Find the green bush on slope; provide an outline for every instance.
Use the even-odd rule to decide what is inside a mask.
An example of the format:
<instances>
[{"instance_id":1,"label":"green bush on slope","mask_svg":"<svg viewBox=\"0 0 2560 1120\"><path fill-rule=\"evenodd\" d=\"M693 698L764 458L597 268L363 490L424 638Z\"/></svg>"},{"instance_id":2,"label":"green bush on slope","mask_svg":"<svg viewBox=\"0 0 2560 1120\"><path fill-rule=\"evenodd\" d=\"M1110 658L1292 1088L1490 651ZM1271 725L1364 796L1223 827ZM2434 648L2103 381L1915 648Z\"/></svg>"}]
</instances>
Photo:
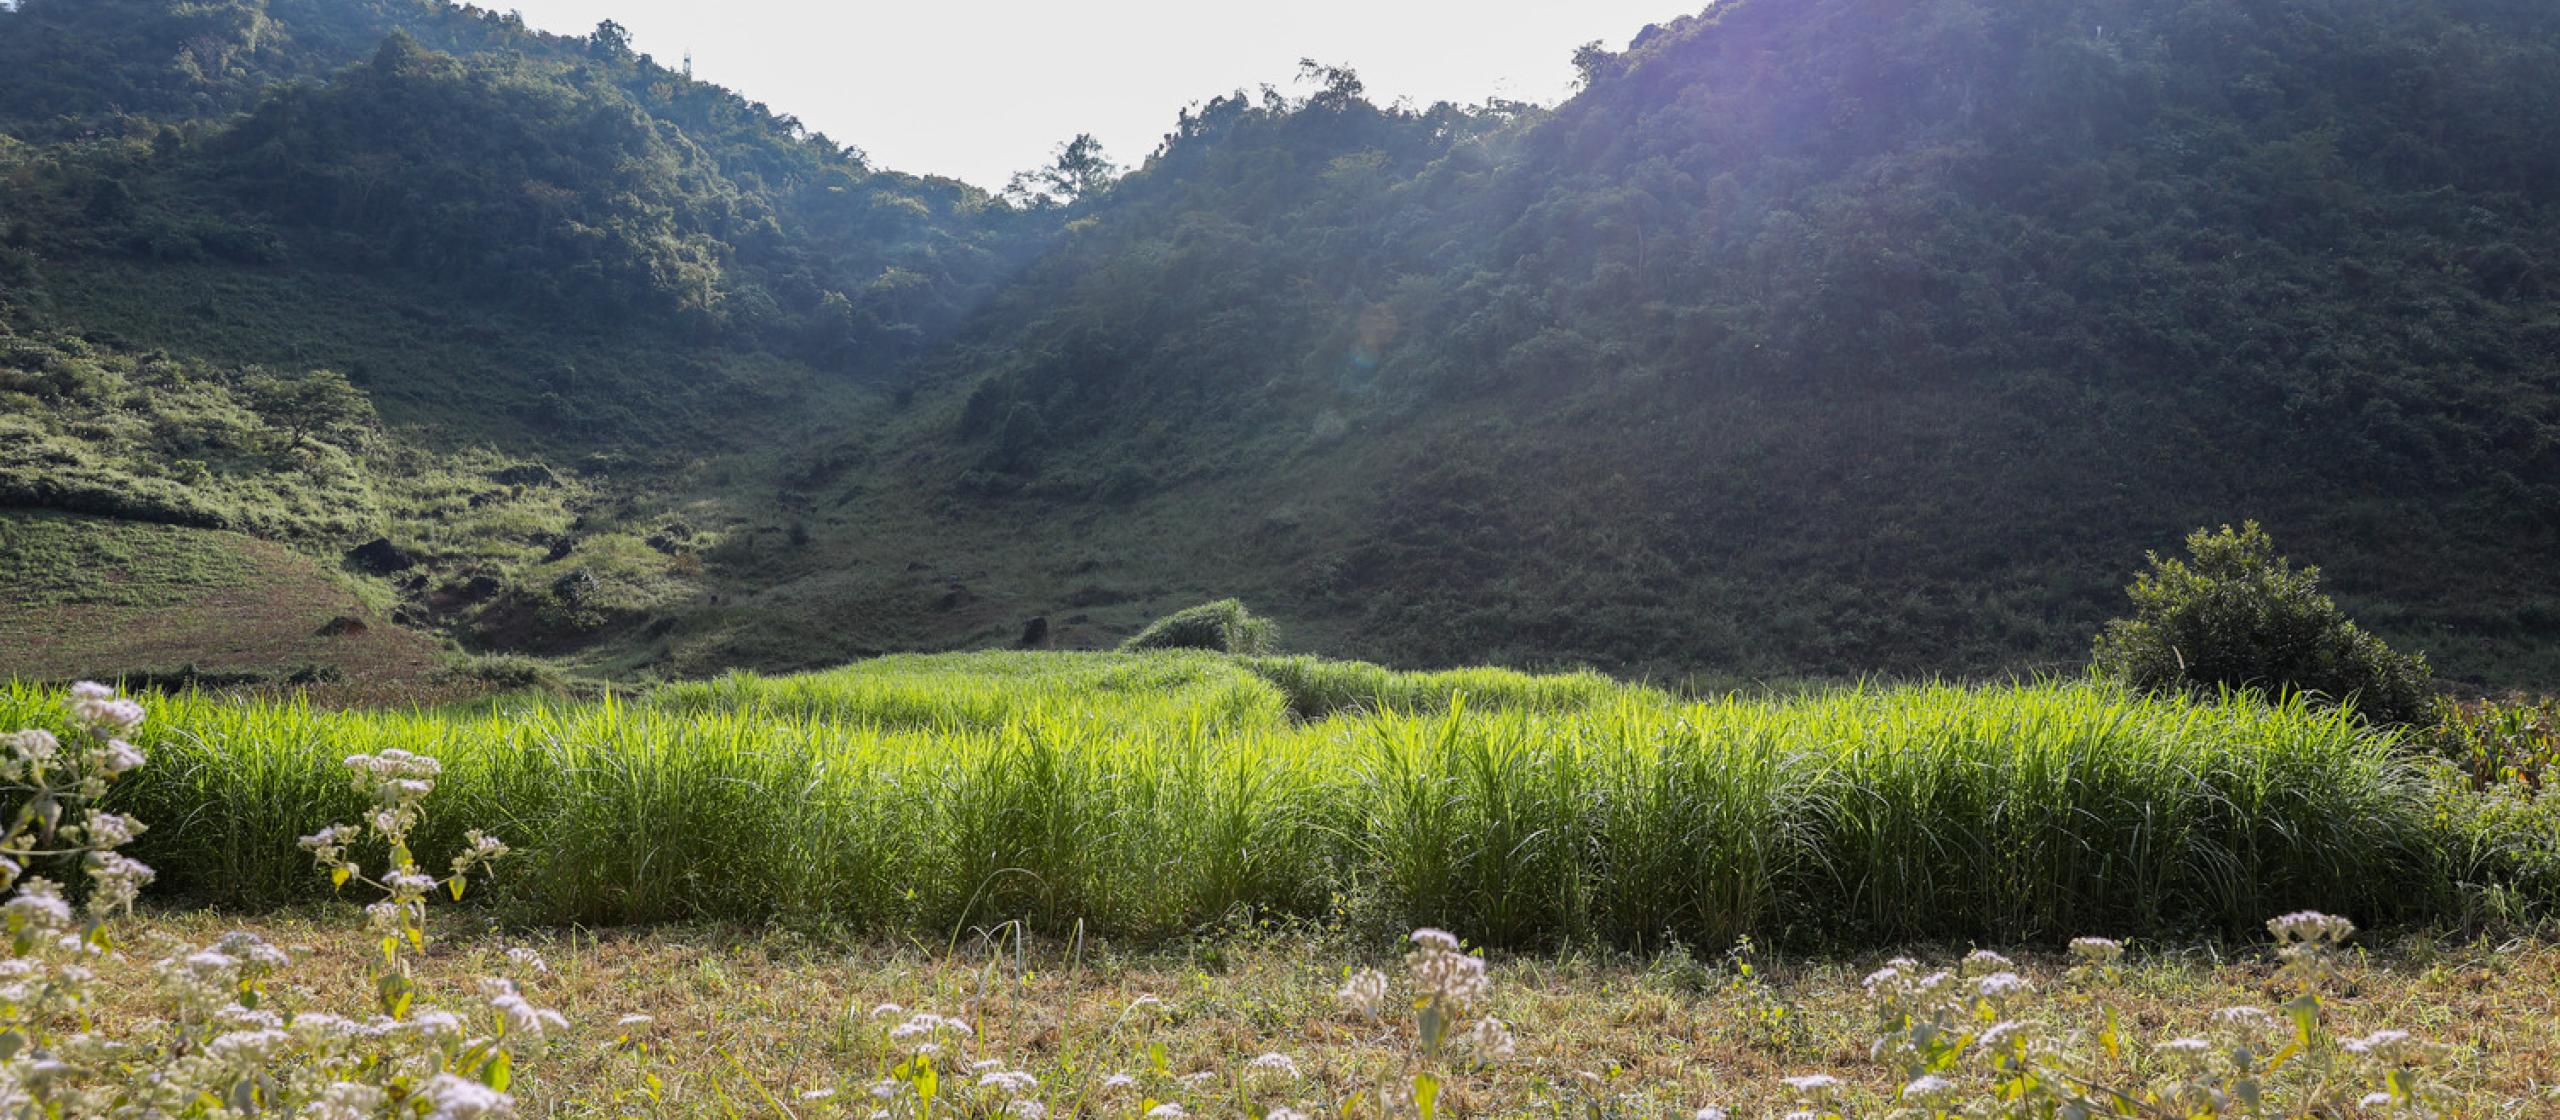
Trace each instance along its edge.
<instances>
[{"instance_id":1,"label":"green bush on slope","mask_svg":"<svg viewBox=\"0 0 2560 1120\"><path fill-rule=\"evenodd\" d=\"M2334 702L2349 703L2368 718L2393 725L2423 720L2431 714L2428 668L2422 656L2402 656L2346 618L2330 597L2320 592L2318 568L2297 568L2275 552L2271 538L2253 521L2238 529L2198 530L2187 538L2189 561L2150 555L2149 568L2127 589L2137 608L2134 618L2112 621L2095 643L2098 666L2135 687L2149 691L2249 689L2313 693Z\"/></svg>"},{"instance_id":2,"label":"green bush on slope","mask_svg":"<svg viewBox=\"0 0 2560 1120\"><path fill-rule=\"evenodd\" d=\"M1238 599L1228 598L1185 609L1156 620L1121 645L1122 652L1175 649L1194 649L1245 655L1258 655L1272 652L1278 631L1271 621L1253 616Z\"/></svg>"}]
</instances>

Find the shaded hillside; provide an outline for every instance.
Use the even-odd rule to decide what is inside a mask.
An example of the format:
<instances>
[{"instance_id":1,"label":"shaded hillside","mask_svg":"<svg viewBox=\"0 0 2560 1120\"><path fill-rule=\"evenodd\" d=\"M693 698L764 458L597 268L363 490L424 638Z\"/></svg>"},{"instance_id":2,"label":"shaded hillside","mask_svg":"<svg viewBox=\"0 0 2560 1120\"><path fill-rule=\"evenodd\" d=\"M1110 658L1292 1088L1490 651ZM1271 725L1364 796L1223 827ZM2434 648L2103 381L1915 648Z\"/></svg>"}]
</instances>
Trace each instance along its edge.
<instances>
[{"instance_id":1,"label":"shaded hillside","mask_svg":"<svg viewBox=\"0 0 2560 1120\"><path fill-rule=\"evenodd\" d=\"M2460 3L1781 4L1736 0L1586 62L1590 87L1560 109L1474 134L1440 117L1321 100L1275 112L1239 99L1208 105L945 366L962 401L950 431L985 448L958 490L1029 495L1007 509L1039 510L1084 488L1043 482L1139 466L1145 478L1213 473L1270 510L1295 504L1255 474L1391 450L1396 465L1350 481L1351 504L1312 506L1260 551L1256 572L1287 615L1330 617L1344 646L1409 659L1581 657L1614 664L1907 672L2076 664L2139 553L2194 523L2253 515L2330 568L2355 605L2459 671L2486 672L2548 642L2560 613L2538 572L2560 542L2560 321L2547 297L2556 141L2547 128L2560 18L2533 6Z\"/></svg>"},{"instance_id":2,"label":"shaded hillside","mask_svg":"<svg viewBox=\"0 0 2560 1120\"><path fill-rule=\"evenodd\" d=\"M2560 12L2492 0L2076 0L2061 4L1735 0L1578 58L1586 88L1562 106L1375 106L1350 71L1311 65L1301 85L1193 105L1139 171L1066 207L1012 205L962 184L896 174L761 107L632 55L611 28L573 39L432 2L33 0L0 20L0 292L22 337L209 364L238 384L338 367L375 403L387 446L536 458L572 491L486 549L376 502L365 515L448 559L404 593L414 614L476 645L576 652L620 673L805 666L886 649L1010 643L1106 644L1172 606L1241 593L1309 648L1411 662L1510 661L1733 676L2076 668L2140 556L2199 524L2256 517L2293 553L2320 561L2358 617L2459 677L2546 681L2560 674L2560 602L2545 574L2560 545L2560 136ZM91 434L62 412L39 426L149 464L155 443Z\"/></svg>"}]
</instances>

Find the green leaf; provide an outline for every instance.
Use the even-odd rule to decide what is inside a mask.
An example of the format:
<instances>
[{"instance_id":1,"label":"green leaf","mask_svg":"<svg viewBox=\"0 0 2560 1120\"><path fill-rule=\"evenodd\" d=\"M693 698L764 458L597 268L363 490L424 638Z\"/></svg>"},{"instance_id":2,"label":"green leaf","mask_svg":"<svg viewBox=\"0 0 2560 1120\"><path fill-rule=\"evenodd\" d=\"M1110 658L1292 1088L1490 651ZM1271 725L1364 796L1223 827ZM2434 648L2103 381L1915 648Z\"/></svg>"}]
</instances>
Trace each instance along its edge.
<instances>
[{"instance_id":1,"label":"green leaf","mask_svg":"<svg viewBox=\"0 0 2560 1120\"><path fill-rule=\"evenodd\" d=\"M1437 1100L1441 1087L1440 1082L1428 1072L1415 1074L1414 1082L1415 1098L1422 1120L1434 1120L1437 1112Z\"/></svg>"},{"instance_id":2,"label":"green leaf","mask_svg":"<svg viewBox=\"0 0 2560 1120\"><path fill-rule=\"evenodd\" d=\"M490 1088L502 1092L506 1091L511 1081L512 1061L509 1051L500 1048L481 1069L479 1079Z\"/></svg>"}]
</instances>

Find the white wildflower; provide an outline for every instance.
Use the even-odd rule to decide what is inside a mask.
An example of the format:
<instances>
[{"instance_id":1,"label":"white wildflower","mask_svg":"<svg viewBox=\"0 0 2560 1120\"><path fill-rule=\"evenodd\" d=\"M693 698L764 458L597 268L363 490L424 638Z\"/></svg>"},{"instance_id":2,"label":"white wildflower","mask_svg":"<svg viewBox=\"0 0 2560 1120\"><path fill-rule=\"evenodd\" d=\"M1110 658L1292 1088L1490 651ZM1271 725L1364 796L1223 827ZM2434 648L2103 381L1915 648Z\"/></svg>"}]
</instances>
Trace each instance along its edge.
<instances>
[{"instance_id":1,"label":"white wildflower","mask_svg":"<svg viewBox=\"0 0 2560 1120\"><path fill-rule=\"evenodd\" d=\"M349 1082L334 1082L325 1089L310 1114L311 1120L372 1120L387 1102L385 1094L374 1086Z\"/></svg>"},{"instance_id":2,"label":"white wildflower","mask_svg":"<svg viewBox=\"0 0 2560 1120\"><path fill-rule=\"evenodd\" d=\"M1337 1000L1346 1007L1364 1014L1375 1014L1386 999L1388 982L1384 974L1374 969L1366 969L1351 975L1337 994Z\"/></svg>"},{"instance_id":3,"label":"white wildflower","mask_svg":"<svg viewBox=\"0 0 2560 1120\"><path fill-rule=\"evenodd\" d=\"M2283 915L2269 920L2266 926L2280 943L2291 944L2297 943L2338 944L2351 937L2356 928L2353 922L2345 918L2306 910Z\"/></svg>"},{"instance_id":4,"label":"white wildflower","mask_svg":"<svg viewBox=\"0 0 2560 1120\"><path fill-rule=\"evenodd\" d=\"M1174 1102L1164 1102L1148 1110L1145 1116L1150 1120L1187 1120L1189 1114L1183 1106Z\"/></svg>"},{"instance_id":5,"label":"white wildflower","mask_svg":"<svg viewBox=\"0 0 2560 1120\"><path fill-rule=\"evenodd\" d=\"M1810 1074L1783 1078L1781 1082L1797 1093L1806 1096L1827 1096L1838 1091L1843 1083L1837 1077L1826 1074Z\"/></svg>"},{"instance_id":6,"label":"white wildflower","mask_svg":"<svg viewBox=\"0 0 2560 1120\"><path fill-rule=\"evenodd\" d=\"M26 880L19 893L0 906L0 914L5 914L10 929L62 930L69 927L73 919L72 909L59 893L59 887L46 879L38 877Z\"/></svg>"},{"instance_id":7,"label":"white wildflower","mask_svg":"<svg viewBox=\"0 0 2560 1120\"><path fill-rule=\"evenodd\" d=\"M438 1073L421 1090L432 1106L427 1120L492 1120L513 1115L513 1099L506 1094L476 1082L447 1073Z\"/></svg>"},{"instance_id":8,"label":"white wildflower","mask_svg":"<svg viewBox=\"0 0 2560 1120\"><path fill-rule=\"evenodd\" d=\"M423 874L405 871L394 871L384 875L383 885L390 890L396 899L424 897L438 886L437 880Z\"/></svg>"},{"instance_id":9,"label":"white wildflower","mask_svg":"<svg viewBox=\"0 0 2560 1120\"><path fill-rule=\"evenodd\" d=\"M69 706L73 719L92 729L128 733L140 727L146 717L143 708L135 701L117 696L116 691L103 685L84 681L74 685L70 693Z\"/></svg>"},{"instance_id":10,"label":"white wildflower","mask_svg":"<svg viewBox=\"0 0 2560 1120\"><path fill-rule=\"evenodd\" d=\"M1941 1076L1932 1074L1923 1076L1906 1083L1901 1090L1901 1097L1905 1102L1922 1105L1934 1104L1945 1100L1953 1095L1957 1087L1953 1082Z\"/></svg>"},{"instance_id":11,"label":"white wildflower","mask_svg":"<svg viewBox=\"0 0 2560 1120\"><path fill-rule=\"evenodd\" d=\"M2014 1044L2025 1031L2024 1025L2014 1020L2004 1020L1995 1023L1983 1031L1976 1041L1976 1046L1985 1051L2002 1050Z\"/></svg>"},{"instance_id":12,"label":"white wildflower","mask_svg":"<svg viewBox=\"0 0 2560 1120\"><path fill-rule=\"evenodd\" d=\"M118 776L139 768L147 761L145 754L132 743L119 739L109 739L98 755L97 766L108 777Z\"/></svg>"},{"instance_id":13,"label":"white wildflower","mask_svg":"<svg viewBox=\"0 0 2560 1120\"><path fill-rule=\"evenodd\" d=\"M291 963L289 955L257 935L248 931L234 930L223 935L216 943L216 949L254 971L269 971L285 967Z\"/></svg>"},{"instance_id":14,"label":"white wildflower","mask_svg":"<svg viewBox=\"0 0 2560 1120\"><path fill-rule=\"evenodd\" d=\"M1294 1059L1287 1055L1271 1051L1257 1056L1247 1063L1247 1069L1252 1072L1273 1073L1295 1078L1299 1076L1299 1071Z\"/></svg>"},{"instance_id":15,"label":"white wildflower","mask_svg":"<svg viewBox=\"0 0 2560 1120\"><path fill-rule=\"evenodd\" d=\"M419 1036L433 1040L459 1040L466 1032L466 1026L460 1018L451 1012L431 1009L417 1014L405 1024L406 1029Z\"/></svg>"},{"instance_id":16,"label":"white wildflower","mask_svg":"<svg viewBox=\"0 0 2560 1120\"><path fill-rule=\"evenodd\" d=\"M1457 952L1460 947L1460 940L1448 932L1435 928L1426 927L1414 930L1409 936L1409 940L1418 948L1428 951Z\"/></svg>"},{"instance_id":17,"label":"white wildflower","mask_svg":"<svg viewBox=\"0 0 2560 1120\"><path fill-rule=\"evenodd\" d=\"M2349 1053L2386 1061L2394 1061L2416 1057L2420 1048L2413 1044L2413 1038L2408 1031L2395 1029L2380 1029L2362 1038L2344 1040L2340 1046Z\"/></svg>"},{"instance_id":18,"label":"white wildflower","mask_svg":"<svg viewBox=\"0 0 2560 1120\"><path fill-rule=\"evenodd\" d=\"M2068 945L2072 956L2083 963L2101 965L2115 963L2123 957L2124 949L2122 943L2111 939L2096 937L2080 937L2072 940Z\"/></svg>"},{"instance_id":19,"label":"white wildflower","mask_svg":"<svg viewBox=\"0 0 2560 1120\"><path fill-rule=\"evenodd\" d=\"M98 851L90 854L84 861L88 873L96 884L87 903L94 914L106 914L129 909L139 896L141 889L156 878L154 870L145 864L116 852Z\"/></svg>"},{"instance_id":20,"label":"white wildflower","mask_svg":"<svg viewBox=\"0 0 2560 1120\"><path fill-rule=\"evenodd\" d=\"M1458 952L1456 939L1443 931L1422 928L1411 935L1416 948L1406 957L1408 969L1420 989L1431 996L1454 1007L1465 1008L1489 988L1490 983L1483 958Z\"/></svg>"},{"instance_id":21,"label":"white wildflower","mask_svg":"<svg viewBox=\"0 0 2560 1120\"><path fill-rule=\"evenodd\" d=\"M499 980L505 990L489 998L490 1006L502 1015L508 1032L538 1041L555 1032L563 1031L568 1027L565 1017L555 1010L538 1008L515 992L512 985ZM484 987L489 987L489 981L483 980Z\"/></svg>"},{"instance_id":22,"label":"white wildflower","mask_svg":"<svg viewBox=\"0 0 2560 1120\"><path fill-rule=\"evenodd\" d=\"M1996 1001L2021 995L2031 990L2029 982L2014 972L2003 971L1984 976L1976 981L1977 990L1984 999Z\"/></svg>"},{"instance_id":23,"label":"white wildflower","mask_svg":"<svg viewBox=\"0 0 2560 1120\"><path fill-rule=\"evenodd\" d=\"M2253 1029L2273 1028L2276 1024L2275 1016L2262 1008L2253 1006L2232 1006L2218 1009L2210 1016L2216 1024Z\"/></svg>"},{"instance_id":24,"label":"white wildflower","mask_svg":"<svg viewBox=\"0 0 2560 1120\"><path fill-rule=\"evenodd\" d=\"M216 1062L241 1069L262 1067L291 1045L291 1036L279 1029L267 1028L258 1030L235 1031L219 1035L206 1044L205 1053Z\"/></svg>"},{"instance_id":25,"label":"white wildflower","mask_svg":"<svg viewBox=\"0 0 2560 1120\"><path fill-rule=\"evenodd\" d=\"M28 729L0 738L20 760L30 763L40 763L48 761L57 755L60 747L59 740L49 732L39 729Z\"/></svg>"},{"instance_id":26,"label":"white wildflower","mask_svg":"<svg viewBox=\"0 0 2560 1120\"><path fill-rule=\"evenodd\" d=\"M146 826L131 816L120 814L99 812L90 814L83 825L89 840L94 844L110 848L128 843L145 830Z\"/></svg>"},{"instance_id":27,"label":"white wildflower","mask_svg":"<svg viewBox=\"0 0 2560 1120\"><path fill-rule=\"evenodd\" d=\"M1037 1081L1031 1074L1021 1071L996 1071L983 1074L978 1081L980 1088L991 1088L1007 1094L1017 1096L1032 1092L1037 1089Z\"/></svg>"},{"instance_id":28,"label":"white wildflower","mask_svg":"<svg viewBox=\"0 0 2560 1120\"><path fill-rule=\"evenodd\" d=\"M967 1038L974 1033L967 1024L959 1020L929 1013L918 1013L889 1031L891 1041L905 1042L931 1038L942 1033L952 1033Z\"/></svg>"},{"instance_id":29,"label":"white wildflower","mask_svg":"<svg viewBox=\"0 0 2560 1120\"><path fill-rule=\"evenodd\" d=\"M1508 1025L1496 1018L1486 1017L1477 1021L1467 1035L1471 1047L1482 1061L1496 1061L1510 1058L1516 1051L1516 1040Z\"/></svg>"}]
</instances>

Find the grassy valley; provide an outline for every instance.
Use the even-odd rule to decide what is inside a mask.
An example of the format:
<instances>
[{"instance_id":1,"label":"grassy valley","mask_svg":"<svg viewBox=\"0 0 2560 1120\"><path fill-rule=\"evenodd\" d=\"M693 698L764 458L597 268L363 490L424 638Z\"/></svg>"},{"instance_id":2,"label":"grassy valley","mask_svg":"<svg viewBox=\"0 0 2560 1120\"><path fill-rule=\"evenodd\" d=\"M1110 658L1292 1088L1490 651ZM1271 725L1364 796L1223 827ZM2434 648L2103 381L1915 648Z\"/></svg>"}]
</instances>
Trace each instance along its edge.
<instances>
[{"instance_id":1,"label":"grassy valley","mask_svg":"<svg viewBox=\"0 0 2560 1120\"><path fill-rule=\"evenodd\" d=\"M1856 5L1723 5L1583 56L1584 90L1562 106L1376 106L1351 70L1312 66L1294 89L1205 100L1129 175L1038 198L876 169L858 151L603 38L544 35L500 16L437 5L233 3L200 12L36 1L10 17L6 299L16 334L277 377L341 372L380 419L371 454L461 481L536 468L564 484L556 509L473 519L402 498L308 495L223 520L328 561L377 536L428 556L404 618L463 649L538 654L617 680L821 666L876 651L1004 646L1041 618L1058 646L1104 646L1180 604L1237 593L1290 621L1303 649L1416 664L1502 663L1735 680L2072 670L2139 556L2194 526L2253 517L2331 568L2337 590L2368 624L2476 688L2551 678L2554 416L2542 137L2515 132L2555 55L2534 15L2487 3L2271 5L2216 16L2094 0L2044 14L1937 3L1873 24ZM150 35L224 57L221 73L66 62ZM15 501L75 510L94 498L48 493Z\"/></svg>"},{"instance_id":2,"label":"grassy valley","mask_svg":"<svg viewBox=\"0 0 2560 1120\"><path fill-rule=\"evenodd\" d=\"M1293 85L1208 95L1124 173L1082 138L1002 190L880 166L856 146L637 51L618 23L567 36L449 0L0 0L0 1113L38 1117L580 1118L1643 1117L1935 1120L2550 1115L2560 908L2560 290L2560 10L2511 0L1730 1L1570 53L1581 83L1561 104L1379 102L1351 68L1308 61Z\"/></svg>"}]
</instances>

